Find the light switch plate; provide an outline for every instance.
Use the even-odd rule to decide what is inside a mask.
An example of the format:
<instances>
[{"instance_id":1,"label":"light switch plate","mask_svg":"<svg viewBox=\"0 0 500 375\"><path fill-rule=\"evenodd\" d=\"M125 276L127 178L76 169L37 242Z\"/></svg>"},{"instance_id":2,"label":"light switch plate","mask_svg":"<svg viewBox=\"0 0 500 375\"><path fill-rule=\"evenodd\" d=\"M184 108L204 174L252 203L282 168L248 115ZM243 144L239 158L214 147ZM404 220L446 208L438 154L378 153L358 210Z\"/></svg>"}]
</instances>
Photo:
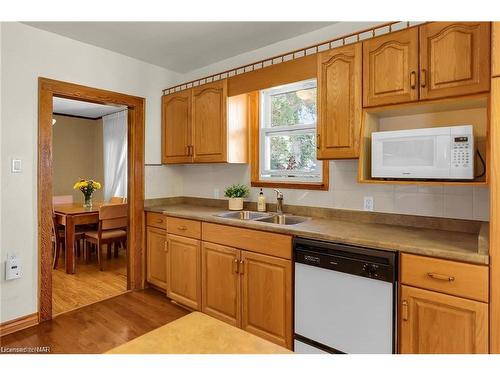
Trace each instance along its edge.
<instances>
[{"instance_id":1,"label":"light switch plate","mask_svg":"<svg viewBox=\"0 0 500 375\"><path fill-rule=\"evenodd\" d=\"M22 171L22 163L20 159L12 159L11 168L11 172L14 173L21 173Z\"/></svg>"},{"instance_id":2,"label":"light switch plate","mask_svg":"<svg viewBox=\"0 0 500 375\"><path fill-rule=\"evenodd\" d=\"M21 271L21 260L15 255L7 255L6 267L5 274L5 279L8 280L16 279L21 277L22 276Z\"/></svg>"}]
</instances>

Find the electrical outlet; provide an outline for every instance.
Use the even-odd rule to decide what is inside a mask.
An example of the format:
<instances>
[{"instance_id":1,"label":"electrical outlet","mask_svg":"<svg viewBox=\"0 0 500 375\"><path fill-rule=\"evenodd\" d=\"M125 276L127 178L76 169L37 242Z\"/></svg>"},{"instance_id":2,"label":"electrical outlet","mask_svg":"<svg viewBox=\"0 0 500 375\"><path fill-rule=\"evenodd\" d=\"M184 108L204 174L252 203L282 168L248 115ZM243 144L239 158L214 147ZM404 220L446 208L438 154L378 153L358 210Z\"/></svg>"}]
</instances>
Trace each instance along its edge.
<instances>
[{"instance_id":1,"label":"electrical outlet","mask_svg":"<svg viewBox=\"0 0 500 375\"><path fill-rule=\"evenodd\" d=\"M218 188L214 188L213 191L213 198L215 199L219 199L220 194L220 190Z\"/></svg>"},{"instance_id":2,"label":"electrical outlet","mask_svg":"<svg viewBox=\"0 0 500 375\"><path fill-rule=\"evenodd\" d=\"M374 201L373 197L367 196L365 196L364 199L364 210L367 211L373 211L374 209Z\"/></svg>"},{"instance_id":3,"label":"electrical outlet","mask_svg":"<svg viewBox=\"0 0 500 375\"><path fill-rule=\"evenodd\" d=\"M16 279L21 277L21 260L15 254L9 255L8 253L7 257L5 273L5 279L8 280Z\"/></svg>"}]
</instances>

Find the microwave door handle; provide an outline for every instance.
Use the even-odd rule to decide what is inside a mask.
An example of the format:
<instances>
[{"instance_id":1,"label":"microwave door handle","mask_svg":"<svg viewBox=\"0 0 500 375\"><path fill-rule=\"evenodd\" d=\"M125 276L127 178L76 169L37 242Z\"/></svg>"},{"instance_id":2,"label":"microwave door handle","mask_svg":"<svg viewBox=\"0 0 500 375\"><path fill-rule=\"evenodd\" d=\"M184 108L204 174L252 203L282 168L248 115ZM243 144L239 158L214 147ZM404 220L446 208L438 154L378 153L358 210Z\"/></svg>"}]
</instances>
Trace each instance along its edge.
<instances>
[{"instance_id":1,"label":"microwave door handle","mask_svg":"<svg viewBox=\"0 0 500 375\"><path fill-rule=\"evenodd\" d=\"M451 149L450 151L451 144L449 134L444 136L437 136L436 143L435 154L436 152L436 163L435 167L440 170L449 170L451 166Z\"/></svg>"}]
</instances>

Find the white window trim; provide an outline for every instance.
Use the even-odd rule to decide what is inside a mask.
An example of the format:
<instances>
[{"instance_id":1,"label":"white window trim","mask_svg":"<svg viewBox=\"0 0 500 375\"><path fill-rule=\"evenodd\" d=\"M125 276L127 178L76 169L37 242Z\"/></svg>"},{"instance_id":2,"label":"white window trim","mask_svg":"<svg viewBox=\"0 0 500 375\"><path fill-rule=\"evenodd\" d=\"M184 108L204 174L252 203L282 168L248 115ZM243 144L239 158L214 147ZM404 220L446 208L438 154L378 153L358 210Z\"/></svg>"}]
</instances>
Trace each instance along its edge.
<instances>
[{"instance_id":1,"label":"white window trim","mask_svg":"<svg viewBox=\"0 0 500 375\"><path fill-rule=\"evenodd\" d=\"M267 110L270 106L270 96L280 94L317 87L316 79L293 83L260 91L261 112L259 122L259 152L260 156L259 165L259 179L263 181L292 182L319 183L323 181L323 170L322 161L318 160L314 172L294 171L272 170L267 166L270 162L270 155L265 151L269 146L268 144L269 136L274 134L285 136L295 134L303 134L312 133L316 137L317 123L299 124L288 126L283 126L271 127L271 111Z\"/></svg>"}]
</instances>

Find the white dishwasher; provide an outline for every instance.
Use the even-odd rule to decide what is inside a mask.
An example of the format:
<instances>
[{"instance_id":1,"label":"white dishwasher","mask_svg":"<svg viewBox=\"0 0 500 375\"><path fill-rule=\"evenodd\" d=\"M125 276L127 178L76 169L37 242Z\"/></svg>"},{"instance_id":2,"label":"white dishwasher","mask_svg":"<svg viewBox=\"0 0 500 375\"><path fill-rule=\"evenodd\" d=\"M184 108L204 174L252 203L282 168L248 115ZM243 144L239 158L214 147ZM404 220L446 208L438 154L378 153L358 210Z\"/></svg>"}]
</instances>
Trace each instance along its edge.
<instances>
[{"instance_id":1,"label":"white dishwasher","mask_svg":"<svg viewBox=\"0 0 500 375\"><path fill-rule=\"evenodd\" d=\"M395 353L396 345L397 253L302 238L297 238L294 243L295 279L295 321L294 350L298 353L343 353L364 354Z\"/></svg>"}]
</instances>

